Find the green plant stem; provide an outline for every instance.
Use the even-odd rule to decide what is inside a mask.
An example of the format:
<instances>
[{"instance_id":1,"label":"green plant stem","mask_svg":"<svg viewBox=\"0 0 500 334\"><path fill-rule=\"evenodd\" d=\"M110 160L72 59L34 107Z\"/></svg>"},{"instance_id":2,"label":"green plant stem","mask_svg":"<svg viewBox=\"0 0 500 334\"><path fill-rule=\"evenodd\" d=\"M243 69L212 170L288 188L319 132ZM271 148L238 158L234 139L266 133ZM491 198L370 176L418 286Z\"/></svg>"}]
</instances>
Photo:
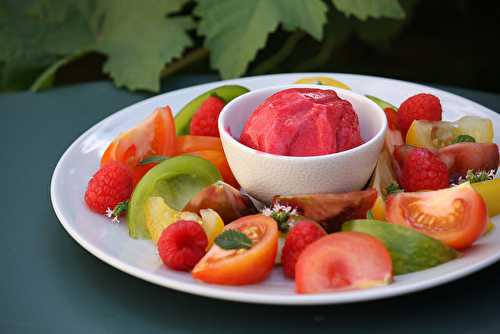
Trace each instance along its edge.
<instances>
[{"instance_id":1,"label":"green plant stem","mask_svg":"<svg viewBox=\"0 0 500 334\"><path fill-rule=\"evenodd\" d=\"M257 65L252 72L253 74L258 75L264 74L269 72L278 65L287 59L292 53L298 43L305 35L304 31L298 30L291 34L280 49L275 54L264 61Z\"/></svg>"},{"instance_id":2,"label":"green plant stem","mask_svg":"<svg viewBox=\"0 0 500 334\"><path fill-rule=\"evenodd\" d=\"M194 63L204 59L209 55L209 49L201 47L191 51L182 58L167 65L163 68L160 74L160 77L163 78L169 75L171 75L185 68Z\"/></svg>"}]
</instances>

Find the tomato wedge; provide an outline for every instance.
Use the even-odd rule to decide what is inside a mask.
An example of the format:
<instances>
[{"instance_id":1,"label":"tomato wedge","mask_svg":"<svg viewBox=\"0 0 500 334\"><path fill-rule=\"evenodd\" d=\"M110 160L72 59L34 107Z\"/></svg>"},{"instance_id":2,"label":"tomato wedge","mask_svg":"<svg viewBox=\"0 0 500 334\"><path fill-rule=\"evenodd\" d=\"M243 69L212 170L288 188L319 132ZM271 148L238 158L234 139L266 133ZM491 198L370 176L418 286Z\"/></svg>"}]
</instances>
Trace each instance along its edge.
<instances>
[{"instance_id":1,"label":"tomato wedge","mask_svg":"<svg viewBox=\"0 0 500 334\"><path fill-rule=\"evenodd\" d=\"M440 240L447 245L456 249L462 249L469 246L482 235L486 228L488 223L487 209L484 201L481 197L468 183L442 190L414 193L400 193L389 197L386 204L387 210L386 215L388 222L407 226L436 239Z\"/></svg>"},{"instance_id":2,"label":"tomato wedge","mask_svg":"<svg viewBox=\"0 0 500 334\"><path fill-rule=\"evenodd\" d=\"M128 165L132 170L134 174L134 180L136 184L144 174L156 164L138 165L140 161L149 156L157 155L172 156L176 154L176 143L174 119L169 105L161 108L157 108L146 120L134 128L120 134L107 148L101 159L101 166L111 161L119 161Z\"/></svg>"},{"instance_id":3,"label":"tomato wedge","mask_svg":"<svg viewBox=\"0 0 500 334\"><path fill-rule=\"evenodd\" d=\"M179 154L198 151L209 150L223 151L221 140L217 137L205 136L183 135L185 136L178 136L176 143L177 149L177 153Z\"/></svg>"},{"instance_id":4,"label":"tomato wedge","mask_svg":"<svg viewBox=\"0 0 500 334\"><path fill-rule=\"evenodd\" d=\"M322 237L306 247L300 255L295 268L296 292L305 294L329 292L367 288L389 284L392 280L392 261L389 253L382 242L368 234L357 232L339 232Z\"/></svg>"},{"instance_id":5,"label":"tomato wedge","mask_svg":"<svg viewBox=\"0 0 500 334\"><path fill-rule=\"evenodd\" d=\"M266 278L272 270L277 252L278 234L277 224L272 218L258 214L243 217L225 226L224 230L232 229L245 233L252 241L253 246L249 249L241 249L225 250L214 244L209 251L200 261L195 267L192 272L193 278L203 281L207 283L229 285L241 285L258 283Z\"/></svg>"},{"instance_id":6,"label":"tomato wedge","mask_svg":"<svg viewBox=\"0 0 500 334\"><path fill-rule=\"evenodd\" d=\"M203 150L201 151L189 152L188 154L200 157L209 161L214 164L219 171L224 181L225 182L238 189L240 188L240 186L233 174L230 168L224 153L223 151L213 150Z\"/></svg>"}]
</instances>

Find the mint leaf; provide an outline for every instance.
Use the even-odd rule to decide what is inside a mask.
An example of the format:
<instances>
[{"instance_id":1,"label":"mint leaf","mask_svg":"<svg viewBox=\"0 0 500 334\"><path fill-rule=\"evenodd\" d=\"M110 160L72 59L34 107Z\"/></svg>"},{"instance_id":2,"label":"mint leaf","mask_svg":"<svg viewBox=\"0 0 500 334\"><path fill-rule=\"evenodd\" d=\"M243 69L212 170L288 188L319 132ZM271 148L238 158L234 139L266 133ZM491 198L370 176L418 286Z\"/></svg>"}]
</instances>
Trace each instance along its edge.
<instances>
[{"instance_id":1,"label":"mint leaf","mask_svg":"<svg viewBox=\"0 0 500 334\"><path fill-rule=\"evenodd\" d=\"M214 241L217 245L223 249L227 250L234 249L248 249L252 247L252 242L250 238L242 232L235 230L226 230L217 236Z\"/></svg>"},{"instance_id":2,"label":"mint leaf","mask_svg":"<svg viewBox=\"0 0 500 334\"><path fill-rule=\"evenodd\" d=\"M98 32L97 50L107 55L108 59L104 66L104 71L110 74L116 85L120 87L124 86L132 90L141 89L155 91L159 90L160 73L165 64L180 56L185 49L192 45L192 41L186 31L193 27L193 21L187 16L168 17L167 14L172 14L180 10L187 0L107 0L98 2L97 10L94 16L96 22L102 17L102 24Z\"/></svg>"},{"instance_id":3,"label":"mint leaf","mask_svg":"<svg viewBox=\"0 0 500 334\"><path fill-rule=\"evenodd\" d=\"M138 165L144 165L152 163L158 163L163 161L169 158L170 157L165 156L161 156L159 155L157 156L151 156L144 159L139 162Z\"/></svg>"},{"instance_id":4,"label":"mint leaf","mask_svg":"<svg viewBox=\"0 0 500 334\"><path fill-rule=\"evenodd\" d=\"M255 57L258 51L265 46L268 35L277 29L281 23L286 30L302 29L319 41L323 37L322 30L326 20L327 6L320 0L254 0L250 1L232 0L199 0L194 13L201 18L198 29L199 34L206 36L205 44L211 51L211 66L220 71L223 78L237 77L245 72L249 64Z\"/></svg>"},{"instance_id":5,"label":"mint leaf","mask_svg":"<svg viewBox=\"0 0 500 334\"><path fill-rule=\"evenodd\" d=\"M397 182L391 182L384 190L383 195L386 197L392 194L398 194L396 193L404 192L404 189L401 188Z\"/></svg>"},{"instance_id":6,"label":"mint leaf","mask_svg":"<svg viewBox=\"0 0 500 334\"><path fill-rule=\"evenodd\" d=\"M377 18L381 18L383 17L397 19L401 19L405 18L405 13L398 0L331 0L337 9L348 16L353 15L363 21L370 17Z\"/></svg>"},{"instance_id":7,"label":"mint leaf","mask_svg":"<svg viewBox=\"0 0 500 334\"><path fill-rule=\"evenodd\" d=\"M460 135L455 138L452 142L451 144L453 144L467 142L475 143L476 142L475 138L469 135L463 134L465 135Z\"/></svg>"}]
</instances>

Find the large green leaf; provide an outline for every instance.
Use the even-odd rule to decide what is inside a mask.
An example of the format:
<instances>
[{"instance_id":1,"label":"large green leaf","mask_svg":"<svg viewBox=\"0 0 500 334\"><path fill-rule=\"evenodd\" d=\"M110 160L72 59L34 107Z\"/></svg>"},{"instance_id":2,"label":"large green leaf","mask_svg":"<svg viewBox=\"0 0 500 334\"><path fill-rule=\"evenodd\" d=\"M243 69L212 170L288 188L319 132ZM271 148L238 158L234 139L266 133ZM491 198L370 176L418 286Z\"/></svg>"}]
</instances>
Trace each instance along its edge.
<instances>
[{"instance_id":1,"label":"large green leaf","mask_svg":"<svg viewBox=\"0 0 500 334\"><path fill-rule=\"evenodd\" d=\"M383 17L397 19L402 19L405 17L405 13L398 0L331 0L338 10L344 13L348 16L353 15L361 20L365 20L370 17L377 18L381 18Z\"/></svg>"},{"instance_id":2,"label":"large green leaf","mask_svg":"<svg viewBox=\"0 0 500 334\"><path fill-rule=\"evenodd\" d=\"M214 68L218 69L224 78L237 77L245 72L249 63L254 59L259 49L265 46L268 35L276 29L280 23L288 30L302 29L320 41L322 37L322 31L326 18L327 6L320 0L254 0L250 1L232 0L198 0L198 4L195 10L195 14L201 17L198 32L206 37L205 44L211 51L211 63Z\"/></svg>"},{"instance_id":3,"label":"large green leaf","mask_svg":"<svg viewBox=\"0 0 500 334\"><path fill-rule=\"evenodd\" d=\"M2 78L2 86L7 89L19 89L28 87L44 68L57 61L59 56L78 52L81 48L93 42L94 38L86 19L79 11L72 7L65 10L64 15L60 13L56 15L49 11L44 11L42 16L30 2L24 3L9 2L3 4L2 14L0 16L0 39L3 45L0 49L0 62L5 63Z\"/></svg>"},{"instance_id":4,"label":"large green leaf","mask_svg":"<svg viewBox=\"0 0 500 334\"><path fill-rule=\"evenodd\" d=\"M104 71L110 74L118 86L125 86L132 90L139 89L158 91L159 87L160 72L164 65L176 57L180 56L186 47L191 46L192 42L186 30L193 27L193 23L189 17L177 16L172 18L166 15L179 11L187 0L107 0L98 2L98 7L95 14L97 21L102 20L102 25L98 26L97 50L107 55L108 59L104 66Z\"/></svg>"},{"instance_id":5,"label":"large green leaf","mask_svg":"<svg viewBox=\"0 0 500 334\"><path fill-rule=\"evenodd\" d=\"M52 84L56 71L88 52L98 51L109 57L103 68L114 80L118 86L125 86L131 89L143 89L157 91L159 86L160 73L165 64L181 54L192 42L186 31L194 27L192 19L187 16L168 17L168 15L179 11L188 0L108 0L104 1L82 0L38 0L27 1L25 5L13 2L0 8L0 39L2 43L0 50L0 62L5 64L2 70L2 86L12 89L26 88L33 84L32 89L48 88Z\"/></svg>"}]
</instances>

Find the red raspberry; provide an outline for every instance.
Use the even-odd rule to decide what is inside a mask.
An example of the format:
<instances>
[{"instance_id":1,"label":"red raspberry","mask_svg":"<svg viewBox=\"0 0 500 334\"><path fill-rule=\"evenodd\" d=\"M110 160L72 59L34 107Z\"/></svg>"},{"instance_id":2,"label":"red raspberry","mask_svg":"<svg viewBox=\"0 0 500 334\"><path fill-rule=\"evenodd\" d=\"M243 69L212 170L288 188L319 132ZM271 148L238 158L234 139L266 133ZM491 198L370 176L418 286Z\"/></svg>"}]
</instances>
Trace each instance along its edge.
<instances>
[{"instance_id":1,"label":"red raspberry","mask_svg":"<svg viewBox=\"0 0 500 334\"><path fill-rule=\"evenodd\" d=\"M310 244L320 238L326 235L326 232L316 222L309 220L301 220L293 227L286 238L281 257L281 263L283 267L283 271L285 276L293 279L295 276L295 266L299 256L304 249Z\"/></svg>"},{"instance_id":2,"label":"red raspberry","mask_svg":"<svg viewBox=\"0 0 500 334\"><path fill-rule=\"evenodd\" d=\"M442 110L439 99L435 95L421 93L413 96L404 101L401 105L397 113L397 119L399 128L405 137L406 133L414 120L420 120L439 121L441 120Z\"/></svg>"},{"instance_id":3,"label":"red raspberry","mask_svg":"<svg viewBox=\"0 0 500 334\"><path fill-rule=\"evenodd\" d=\"M225 104L223 100L219 98L214 96L210 96L205 100L201 106L194 115L191 121L190 126L190 135L210 136L219 137L218 124L218 119L219 115Z\"/></svg>"},{"instance_id":4,"label":"red raspberry","mask_svg":"<svg viewBox=\"0 0 500 334\"><path fill-rule=\"evenodd\" d=\"M157 244L159 255L165 265L172 269L182 271L190 271L199 261L205 255L205 250L208 244L208 240L206 234L200 224L193 221L183 220L179 220L166 228L162 233Z\"/></svg>"},{"instance_id":5,"label":"red raspberry","mask_svg":"<svg viewBox=\"0 0 500 334\"><path fill-rule=\"evenodd\" d=\"M133 177L132 173L126 165L118 162L111 162L100 168L89 181L85 195L85 201L88 207L93 211L99 213L104 214L108 208L112 209L119 203L129 199L133 189Z\"/></svg>"},{"instance_id":6,"label":"red raspberry","mask_svg":"<svg viewBox=\"0 0 500 334\"><path fill-rule=\"evenodd\" d=\"M449 173L446 165L438 156L427 149L423 148L414 148L405 154L404 160L400 164L401 169L400 182L401 185L405 190L410 192L422 190L435 190L449 187Z\"/></svg>"}]
</instances>

